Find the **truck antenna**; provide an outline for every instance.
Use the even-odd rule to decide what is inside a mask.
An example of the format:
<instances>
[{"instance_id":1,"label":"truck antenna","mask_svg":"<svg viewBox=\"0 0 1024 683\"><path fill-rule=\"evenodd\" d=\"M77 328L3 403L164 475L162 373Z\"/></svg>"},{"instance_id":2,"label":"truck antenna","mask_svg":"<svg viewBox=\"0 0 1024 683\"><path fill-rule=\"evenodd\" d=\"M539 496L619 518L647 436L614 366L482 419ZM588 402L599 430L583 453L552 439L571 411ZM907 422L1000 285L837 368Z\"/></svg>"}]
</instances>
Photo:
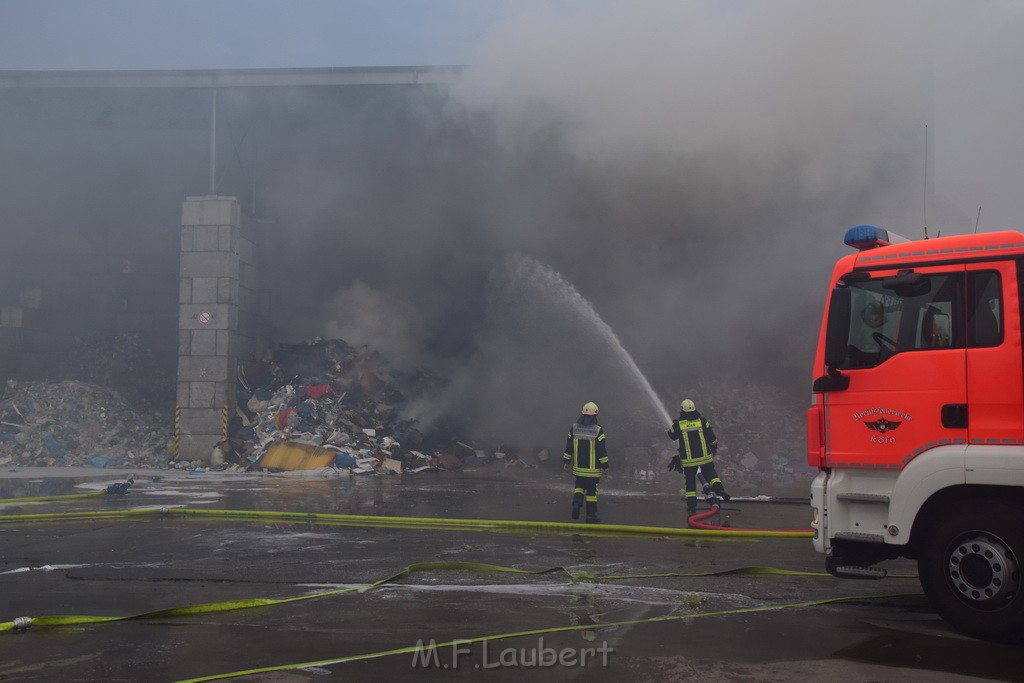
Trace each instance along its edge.
<instances>
[{"instance_id":1,"label":"truck antenna","mask_svg":"<svg viewBox=\"0 0 1024 683\"><path fill-rule=\"evenodd\" d=\"M924 159L924 176L923 199L924 238L928 240L927 217L927 199L928 177L928 127L925 123L925 143L924 148L925 152Z\"/></svg>"},{"instance_id":2,"label":"truck antenna","mask_svg":"<svg viewBox=\"0 0 1024 683\"><path fill-rule=\"evenodd\" d=\"M980 220L981 211L982 207L980 205L977 213L976 222L976 223L974 231L975 235L977 233L978 227Z\"/></svg>"}]
</instances>

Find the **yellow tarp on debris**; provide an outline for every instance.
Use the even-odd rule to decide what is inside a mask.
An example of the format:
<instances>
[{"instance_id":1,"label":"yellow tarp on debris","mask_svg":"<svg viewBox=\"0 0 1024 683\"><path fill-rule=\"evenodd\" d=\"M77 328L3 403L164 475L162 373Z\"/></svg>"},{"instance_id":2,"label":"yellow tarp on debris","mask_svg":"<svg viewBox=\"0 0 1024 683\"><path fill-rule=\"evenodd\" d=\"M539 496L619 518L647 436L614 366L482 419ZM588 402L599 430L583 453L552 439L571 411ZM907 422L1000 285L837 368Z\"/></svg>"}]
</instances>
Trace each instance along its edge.
<instances>
[{"instance_id":1,"label":"yellow tarp on debris","mask_svg":"<svg viewBox=\"0 0 1024 683\"><path fill-rule=\"evenodd\" d=\"M313 470L330 466L334 461L336 455L335 451L315 445L283 441L272 443L257 462L257 467L289 471L300 470Z\"/></svg>"}]
</instances>

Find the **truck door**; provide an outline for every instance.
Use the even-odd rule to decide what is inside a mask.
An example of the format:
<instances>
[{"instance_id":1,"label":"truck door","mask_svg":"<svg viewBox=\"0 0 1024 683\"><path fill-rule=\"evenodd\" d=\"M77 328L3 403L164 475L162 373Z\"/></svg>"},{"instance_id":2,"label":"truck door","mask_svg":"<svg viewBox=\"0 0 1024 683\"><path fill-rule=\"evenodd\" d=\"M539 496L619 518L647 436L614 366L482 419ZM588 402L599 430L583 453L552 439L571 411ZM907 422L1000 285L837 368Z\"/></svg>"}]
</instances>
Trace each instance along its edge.
<instances>
[{"instance_id":1,"label":"truck door","mask_svg":"<svg viewBox=\"0 0 1024 683\"><path fill-rule=\"evenodd\" d=\"M968 397L967 422L970 443L1020 443L1024 438L1021 418L1024 413L1024 388L1022 380L1022 358L1016 261L997 261L989 263L968 265L966 276L967 381Z\"/></svg>"},{"instance_id":2,"label":"truck door","mask_svg":"<svg viewBox=\"0 0 1024 683\"><path fill-rule=\"evenodd\" d=\"M968 401L966 335L963 312L965 299L965 265L853 274L843 283L851 289L848 354L838 369L850 380L847 388L825 393L825 465L852 468L900 469L920 453L941 443L964 443L969 436L963 412ZM995 363L995 358L978 362Z\"/></svg>"}]
</instances>

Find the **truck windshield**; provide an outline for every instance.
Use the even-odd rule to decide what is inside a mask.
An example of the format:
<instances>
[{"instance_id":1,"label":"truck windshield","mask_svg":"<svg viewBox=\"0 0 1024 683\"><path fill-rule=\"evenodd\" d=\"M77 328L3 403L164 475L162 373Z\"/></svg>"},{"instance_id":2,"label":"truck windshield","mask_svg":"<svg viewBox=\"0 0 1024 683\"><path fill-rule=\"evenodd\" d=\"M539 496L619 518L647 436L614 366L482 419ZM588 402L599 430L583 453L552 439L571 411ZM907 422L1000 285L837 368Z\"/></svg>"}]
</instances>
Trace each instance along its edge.
<instances>
[{"instance_id":1,"label":"truck windshield","mask_svg":"<svg viewBox=\"0 0 1024 683\"><path fill-rule=\"evenodd\" d=\"M903 296L898 291L884 286L886 278L878 278L850 283L852 304L847 357L839 369L873 368L898 353L939 349L964 348L963 299L963 276L959 274L922 275L929 286L916 289L913 296Z\"/></svg>"}]
</instances>

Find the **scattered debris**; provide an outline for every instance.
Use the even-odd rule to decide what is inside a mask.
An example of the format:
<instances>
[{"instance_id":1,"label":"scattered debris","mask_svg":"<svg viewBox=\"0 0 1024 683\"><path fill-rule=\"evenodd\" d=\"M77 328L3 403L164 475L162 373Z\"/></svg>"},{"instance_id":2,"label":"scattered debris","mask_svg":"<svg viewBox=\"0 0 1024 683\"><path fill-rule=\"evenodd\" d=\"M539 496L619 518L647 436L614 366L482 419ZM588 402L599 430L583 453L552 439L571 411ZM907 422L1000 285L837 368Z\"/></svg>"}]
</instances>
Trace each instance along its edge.
<instances>
[{"instance_id":1,"label":"scattered debris","mask_svg":"<svg viewBox=\"0 0 1024 683\"><path fill-rule=\"evenodd\" d=\"M410 400L437 389L440 381L426 373L394 374L377 351L349 346L345 341L315 338L306 343L283 345L243 364L237 385L238 415L229 422L227 437L217 445L210 457L210 468L221 470L259 470L273 472L316 472L355 475L415 473L460 469L469 463L499 463L505 466L535 467L539 457L527 461L517 457L512 449L482 450L454 439L455 429L443 420L422 432L416 420L405 417ZM192 469L200 463L174 462L171 467Z\"/></svg>"},{"instance_id":2,"label":"scattered debris","mask_svg":"<svg viewBox=\"0 0 1024 683\"><path fill-rule=\"evenodd\" d=\"M560 467L561 453L543 448L523 449L506 444L486 450L459 437L460 426L442 419L425 428L408 416L414 401L438 391L442 382L427 372L395 374L377 351L351 346L344 341L316 339L301 344L283 345L246 366L238 387L239 413L229 421L228 433L205 461L171 462L174 442L173 417L165 412L139 412L114 389L82 381L8 381L0 401L0 467L89 466L100 468L176 468L190 471L223 470L287 472L341 476L386 475L457 470L483 464L505 468ZM721 440L716 466L731 489L755 493L789 487L802 491L812 474L804 463L803 406L783 405L785 397L765 387L719 385L689 388L684 394L700 396ZM645 447L622 447L630 480L643 485L674 483L662 470L673 452L671 442L658 440ZM778 415L796 416L780 423ZM766 411L763 405L783 406Z\"/></svg>"},{"instance_id":3,"label":"scattered debris","mask_svg":"<svg viewBox=\"0 0 1024 683\"><path fill-rule=\"evenodd\" d=\"M173 419L168 415L135 412L119 394L111 389L75 380L57 382L8 380L0 405L0 466L84 466L122 468L162 468L167 466L173 439Z\"/></svg>"}]
</instances>

